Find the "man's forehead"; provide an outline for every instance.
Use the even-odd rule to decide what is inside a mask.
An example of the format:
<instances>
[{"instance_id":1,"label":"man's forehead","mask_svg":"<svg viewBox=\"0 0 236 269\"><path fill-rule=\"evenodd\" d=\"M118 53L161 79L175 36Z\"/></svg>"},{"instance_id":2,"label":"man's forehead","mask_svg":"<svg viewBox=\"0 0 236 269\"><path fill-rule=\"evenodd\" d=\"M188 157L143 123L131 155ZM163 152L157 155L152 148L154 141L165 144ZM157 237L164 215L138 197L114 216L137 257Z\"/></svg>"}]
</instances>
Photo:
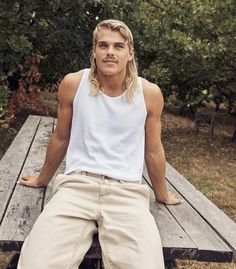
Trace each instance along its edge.
<instances>
[{"instance_id":1,"label":"man's forehead","mask_svg":"<svg viewBox=\"0 0 236 269\"><path fill-rule=\"evenodd\" d=\"M97 38L97 42L105 41L103 42L109 41L118 42L127 43L127 41L125 37L118 31L112 30L108 28L102 28L98 31Z\"/></svg>"}]
</instances>

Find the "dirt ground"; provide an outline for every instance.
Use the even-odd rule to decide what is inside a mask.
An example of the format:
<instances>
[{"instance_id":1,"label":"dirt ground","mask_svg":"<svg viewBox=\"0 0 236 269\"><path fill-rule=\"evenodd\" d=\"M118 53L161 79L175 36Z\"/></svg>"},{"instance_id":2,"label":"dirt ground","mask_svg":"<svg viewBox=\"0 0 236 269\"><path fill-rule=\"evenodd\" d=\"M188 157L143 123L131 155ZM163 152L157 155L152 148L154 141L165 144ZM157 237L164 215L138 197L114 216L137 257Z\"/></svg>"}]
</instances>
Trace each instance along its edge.
<instances>
[{"instance_id":1,"label":"dirt ground","mask_svg":"<svg viewBox=\"0 0 236 269\"><path fill-rule=\"evenodd\" d=\"M162 122L163 128L163 133L162 138L165 149L168 162L173 166L229 216L236 222L236 143L229 142L233 132L233 123L234 119L223 113L216 121L215 131L212 141L208 139L207 129L200 129L200 133L196 136L194 133L194 123L193 119L173 115L169 113L164 113ZM236 269L236 264L218 264L214 263L210 264L200 262L182 261L177 261L178 265L180 269ZM0 158L10 143L16 132L8 133L8 131L0 128L0 139L1 143L0 154ZM0 269L3 269L11 254L0 255ZM47 94L47 100L51 99ZM15 130L20 128L16 125Z\"/></svg>"}]
</instances>

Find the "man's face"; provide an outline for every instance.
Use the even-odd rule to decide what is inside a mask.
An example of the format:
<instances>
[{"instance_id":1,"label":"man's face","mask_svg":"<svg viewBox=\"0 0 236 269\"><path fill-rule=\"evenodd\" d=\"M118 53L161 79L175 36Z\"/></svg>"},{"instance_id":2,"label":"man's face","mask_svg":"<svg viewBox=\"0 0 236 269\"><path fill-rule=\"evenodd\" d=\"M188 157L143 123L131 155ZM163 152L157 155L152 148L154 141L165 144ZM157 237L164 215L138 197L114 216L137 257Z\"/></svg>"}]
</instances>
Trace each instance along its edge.
<instances>
[{"instance_id":1,"label":"man's face","mask_svg":"<svg viewBox=\"0 0 236 269\"><path fill-rule=\"evenodd\" d=\"M120 33L116 31L112 31L106 28L102 28L98 33L98 38L97 43L93 50L94 56L96 61L98 72L100 72L104 75L116 75L123 72L126 72L126 66L128 62L132 59L133 55L133 49L129 47L127 42L124 38Z\"/></svg>"}]
</instances>

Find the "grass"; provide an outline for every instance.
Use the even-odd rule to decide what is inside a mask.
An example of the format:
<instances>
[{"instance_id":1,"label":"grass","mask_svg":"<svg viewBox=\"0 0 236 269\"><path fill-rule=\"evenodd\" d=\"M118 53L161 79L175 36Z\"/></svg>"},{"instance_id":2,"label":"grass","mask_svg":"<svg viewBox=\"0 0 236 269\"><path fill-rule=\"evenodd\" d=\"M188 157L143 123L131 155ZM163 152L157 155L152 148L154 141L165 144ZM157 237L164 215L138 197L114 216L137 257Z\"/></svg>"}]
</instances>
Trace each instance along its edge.
<instances>
[{"instance_id":1,"label":"grass","mask_svg":"<svg viewBox=\"0 0 236 269\"><path fill-rule=\"evenodd\" d=\"M233 123L234 119L229 116L222 113L216 121L215 133L211 142L208 139L207 129L201 129L197 137L193 132L194 126L193 119L185 117L176 116L169 113L164 113L162 122L163 126L163 133L162 138L166 153L167 161L189 180L193 184L229 216L236 222L236 143L229 142L233 132ZM177 261L178 265L180 269L236 269L236 264L227 264L207 263L187 261ZM55 94L45 93L42 98L46 107L50 114L55 115L56 104L55 101ZM6 150L14 135L9 136L6 129L0 129L1 149L2 153ZM4 264L10 255L0 255L0 269L3 269ZM16 125L15 130L20 129Z\"/></svg>"}]
</instances>

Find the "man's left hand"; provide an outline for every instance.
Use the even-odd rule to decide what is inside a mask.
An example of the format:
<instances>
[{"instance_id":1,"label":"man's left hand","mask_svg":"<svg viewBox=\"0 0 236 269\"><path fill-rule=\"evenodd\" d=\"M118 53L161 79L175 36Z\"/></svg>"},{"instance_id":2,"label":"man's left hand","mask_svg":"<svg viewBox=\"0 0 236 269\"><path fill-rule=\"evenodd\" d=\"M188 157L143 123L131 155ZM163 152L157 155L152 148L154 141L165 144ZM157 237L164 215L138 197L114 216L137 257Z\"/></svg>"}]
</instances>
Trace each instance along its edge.
<instances>
[{"instance_id":1,"label":"man's left hand","mask_svg":"<svg viewBox=\"0 0 236 269\"><path fill-rule=\"evenodd\" d=\"M162 203L168 205L175 205L183 203L183 199L177 198L170 192L168 190L168 193L167 197L163 200L156 199L157 202Z\"/></svg>"}]
</instances>

